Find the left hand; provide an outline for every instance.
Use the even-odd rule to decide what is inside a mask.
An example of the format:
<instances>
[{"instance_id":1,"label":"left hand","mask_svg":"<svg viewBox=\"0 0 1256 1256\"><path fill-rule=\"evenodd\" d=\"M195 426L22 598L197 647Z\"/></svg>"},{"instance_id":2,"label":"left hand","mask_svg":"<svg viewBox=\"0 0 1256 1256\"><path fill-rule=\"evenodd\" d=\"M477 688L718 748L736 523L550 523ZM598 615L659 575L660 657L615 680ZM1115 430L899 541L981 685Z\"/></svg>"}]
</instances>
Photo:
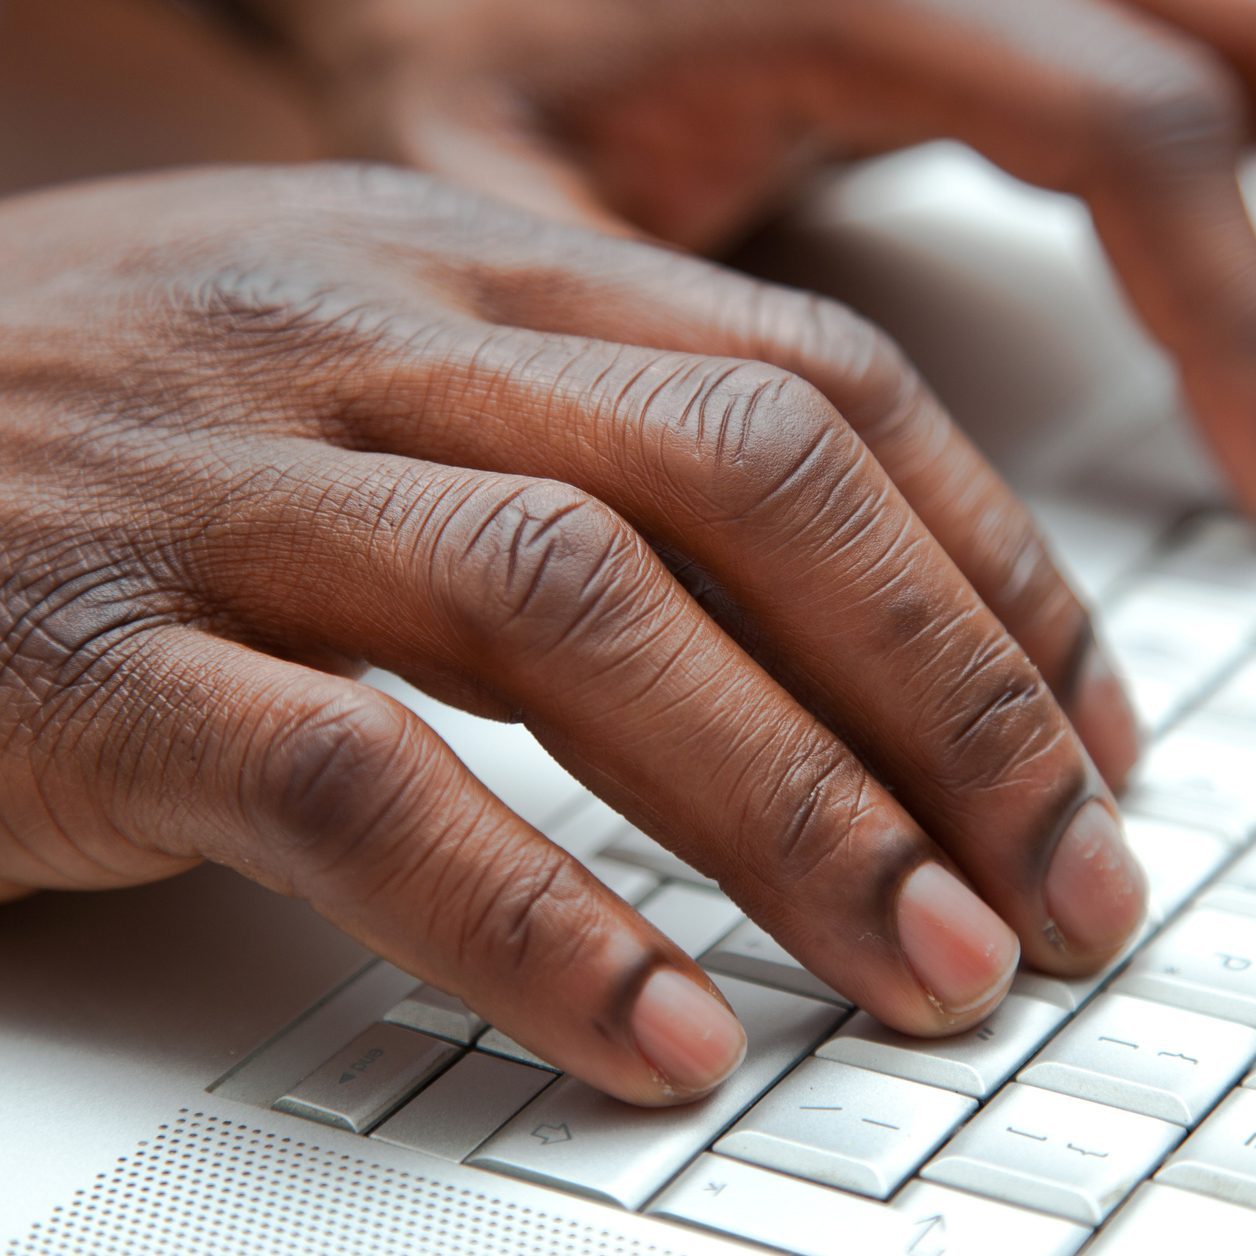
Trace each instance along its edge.
<instances>
[{"instance_id":1,"label":"left hand","mask_svg":"<svg viewBox=\"0 0 1256 1256\"><path fill-rule=\"evenodd\" d=\"M531 0L358 0L249 0L281 31L311 77L327 118L347 151L424 168L556 218L621 233L644 233L703 252L726 245L792 192L799 178L818 163L947 136L966 141L1017 177L1084 197L1130 297L1148 326L1177 357L1191 408L1240 502L1256 511L1256 242L1236 178L1256 86L1256 0Z\"/></svg>"}]
</instances>

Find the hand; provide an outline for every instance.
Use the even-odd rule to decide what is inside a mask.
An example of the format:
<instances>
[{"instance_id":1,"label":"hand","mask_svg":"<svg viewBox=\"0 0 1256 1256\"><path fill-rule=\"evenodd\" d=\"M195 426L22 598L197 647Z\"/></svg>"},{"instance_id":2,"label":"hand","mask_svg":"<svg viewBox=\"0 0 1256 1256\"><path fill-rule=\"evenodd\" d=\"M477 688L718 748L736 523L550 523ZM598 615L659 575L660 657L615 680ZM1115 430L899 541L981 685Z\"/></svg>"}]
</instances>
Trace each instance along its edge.
<instances>
[{"instance_id":1,"label":"hand","mask_svg":"<svg viewBox=\"0 0 1256 1256\"><path fill-rule=\"evenodd\" d=\"M1256 0L601 0L469 0L453 5L410 0L252 0L285 29L311 75L331 122L349 150L423 167L558 218L620 232L641 230L687 247L713 249L745 231L815 163L947 136L967 141L1022 179L1083 196L1136 308L1180 363L1186 394L1223 470L1246 508L1256 510L1256 240L1235 178L1256 87Z\"/></svg>"},{"instance_id":2,"label":"hand","mask_svg":"<svg viewBox=\"0 0 1256 1256\"><path fill-rule=\"evenodd\" d=\"M883 338L840 308L653 247L555 225L395 169L319 168L149 177L25 197L0 208L0 879L9 890L134 884L213 859L312 905L380 954L450 992L557 1064L630 1101L659 1104L703 1092L737 1062L741 1032L693 963L493 796L413 714L352 678L369 662L395 671L449 702L526 725L576 774L720 884L815 972L892 1025L927 1035L966 1027L1001 998L1018 957L1064 974L1090 970L1120 947L1143 912L1143 881L1121 842L1112 800L1064 713L1114 781L1134 756L1130 717L1093 646L1085 613L1049 562L1025 514Z\"/></svg>"}]
</instances>

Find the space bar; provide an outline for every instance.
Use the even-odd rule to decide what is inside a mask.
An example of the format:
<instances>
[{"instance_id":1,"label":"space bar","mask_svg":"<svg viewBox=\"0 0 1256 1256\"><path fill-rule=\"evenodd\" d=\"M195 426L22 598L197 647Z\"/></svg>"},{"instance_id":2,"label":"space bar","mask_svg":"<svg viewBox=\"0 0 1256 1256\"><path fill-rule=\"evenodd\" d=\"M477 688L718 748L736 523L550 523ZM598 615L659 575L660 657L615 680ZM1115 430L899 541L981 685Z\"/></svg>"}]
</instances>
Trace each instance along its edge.
<instances>
[{"instance_id":1,"label":"space bar","mask_svg":"<svg viewBox=\"0 0 1256 1256\"><path fill-rule=\"evenodd\" d=\"M615 1100L568 1076L542 1094L481 1148L470 1162L476 1166L557 1186L631 1209L639 1208L840 1020L844 1013L830 1005L727 977L713 976L746 1029L749 1052L740 1070L709 1097L694 1104L664 1109L642 1109Z\"/></svg>"}]
</instances>

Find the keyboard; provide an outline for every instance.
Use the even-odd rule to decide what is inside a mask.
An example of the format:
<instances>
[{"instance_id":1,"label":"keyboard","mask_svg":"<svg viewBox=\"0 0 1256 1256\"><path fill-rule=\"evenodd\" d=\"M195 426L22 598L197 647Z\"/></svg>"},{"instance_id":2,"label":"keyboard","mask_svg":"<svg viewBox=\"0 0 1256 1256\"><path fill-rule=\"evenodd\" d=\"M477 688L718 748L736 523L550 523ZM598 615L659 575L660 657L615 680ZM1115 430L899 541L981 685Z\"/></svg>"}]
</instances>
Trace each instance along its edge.
<instances>
[{"instance_id":1,"label":"keyboard","mask_svg":"<svg viewBox=\"0 0 1256 1256\"><path fill-rule=\"evenodd\" d=\"M1075 981L1022 970L1005 1001L984 1024L953 1038L920 1041L888 1030L812 976L707 880L573 783L554 793L539 827L566 846L579 834L590 868L706 969L743 1022L750 1043L744 1066L714 1094L691 1106L637 1110L560 1073L448 995L377 961L235 1069L213 1089L362 1136L800 1256L849 1256L884 1250L919 1256L1066 1256L1077 1251L1154 1253L1205 1235L1210 1251L1256 1251L1256 549L1256 529L1226 516L1201 516L1178 526L1122 574L1103 573L1098 618L1152 741L1124 803L1128 840L1147 871L1152 905L1141 935L1107 971Z\"/></svg>"}]
</instances>

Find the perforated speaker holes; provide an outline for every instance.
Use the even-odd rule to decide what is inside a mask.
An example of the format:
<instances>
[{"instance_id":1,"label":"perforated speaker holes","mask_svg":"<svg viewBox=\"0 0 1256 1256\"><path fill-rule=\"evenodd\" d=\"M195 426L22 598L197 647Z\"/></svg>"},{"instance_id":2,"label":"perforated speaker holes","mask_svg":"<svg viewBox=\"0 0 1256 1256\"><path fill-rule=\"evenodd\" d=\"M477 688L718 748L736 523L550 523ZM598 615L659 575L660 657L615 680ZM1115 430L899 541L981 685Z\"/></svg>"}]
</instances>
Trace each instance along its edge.
<instances>
[{"instance_id":1,"label":"perforated speaker holes","mask_svg":"<svg viewBox=\"0 0 1256 1256\"><path fill-rule=\"evenodd\" d=\"M185 1110L75 1197L8 1247L8 1256L60 1256L64 1254L212 1256L317 1254L359 1256L683 1256L678 1252L476 1191L432 1181L416 1173L378 1164L222 1118Z\"/></svg>"}]
</instances>

